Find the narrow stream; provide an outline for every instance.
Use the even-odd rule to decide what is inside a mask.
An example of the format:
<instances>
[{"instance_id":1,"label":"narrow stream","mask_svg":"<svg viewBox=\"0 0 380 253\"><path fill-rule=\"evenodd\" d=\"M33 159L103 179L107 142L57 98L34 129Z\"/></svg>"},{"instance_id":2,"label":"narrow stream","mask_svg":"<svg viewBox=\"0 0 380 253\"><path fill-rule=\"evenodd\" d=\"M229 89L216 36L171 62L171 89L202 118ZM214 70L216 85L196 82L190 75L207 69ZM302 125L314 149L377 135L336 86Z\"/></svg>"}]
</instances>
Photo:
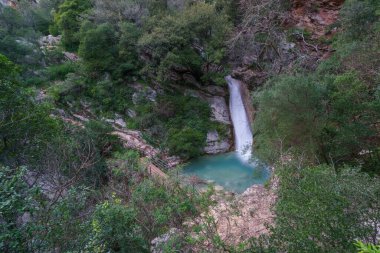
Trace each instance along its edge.
<instances>
[{"instance_id":1,"label":"narrow stream","mask_svg":"<svg viewBox=\"0 0 380 253\"><path fill-rule=\"evenodd\" d=\"M234 130L235 144L235 152L214 156L206 156L192 161L185 167L183 172L185 176L195 176L208 182L214 183L229 191L237 193L241 193L254 184L263 184L269 179L270 175L269 169L252 156L252 151L253 137L250 125L244 105L241 92L240 82L228 75L226 78L229 88L230 96L230 110L231 118Z\"/></svg>"}]
</instances>

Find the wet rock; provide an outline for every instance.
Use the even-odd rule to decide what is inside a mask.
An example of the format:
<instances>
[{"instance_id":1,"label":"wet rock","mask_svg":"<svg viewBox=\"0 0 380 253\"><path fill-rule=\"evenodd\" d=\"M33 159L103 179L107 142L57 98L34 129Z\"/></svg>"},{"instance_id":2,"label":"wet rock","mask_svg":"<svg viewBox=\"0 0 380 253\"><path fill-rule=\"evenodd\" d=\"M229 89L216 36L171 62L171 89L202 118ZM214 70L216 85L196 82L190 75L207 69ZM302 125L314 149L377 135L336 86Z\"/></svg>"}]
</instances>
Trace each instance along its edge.
<instances>
[{"instance_id":1,"label":"wet rock","mask_svg":"<svg viewBox=\"0 0 380 253\"><path fill-rule=\"evenodd\" d=\"M228 152L231 148L231 145L228 139L229 138L223 139L221 139L217 131L213 130L214 131L209 131L207 134L206 147L205 145L204 152L207 154L216 154Z\"/></svg>"},{"instance_id":2,"label":"wet rock","mask_svg":"<svg viewBox=\"0 0 380 253\"><path fill-rule=\"evenodd\" d=\"M232 75L235 79L238 79L244 82L244 83L251 84L252 88L254 88L262 85L265 81L267 76L265 72L254 70L248 67L249 66L245 66L243 67L239 67L233 70Z\"/></svg>"}]
</instances>

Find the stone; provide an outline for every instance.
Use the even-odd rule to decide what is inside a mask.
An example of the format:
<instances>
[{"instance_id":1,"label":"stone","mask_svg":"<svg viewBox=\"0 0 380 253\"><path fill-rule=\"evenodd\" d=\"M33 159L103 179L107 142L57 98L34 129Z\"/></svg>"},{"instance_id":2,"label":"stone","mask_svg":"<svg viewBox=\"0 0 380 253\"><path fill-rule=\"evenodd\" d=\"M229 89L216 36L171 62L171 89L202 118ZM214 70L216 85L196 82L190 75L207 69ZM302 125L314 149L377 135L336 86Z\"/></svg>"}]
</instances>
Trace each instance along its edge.
<instances>
[{"instance_id":1,"label":"stone","mask_svg":"<svg viewBox=\"0 0 380 253\"><path fill-rule=\"evenodd\" d=\"M205 145L204 152L207 154L216 154L228 152L231 148L231 145L228 139L220 139L218 132L216 130L212 130L207 133L206 147Z\"/></svg>"},{"instance_id":2,"label":"stone","mask_svg":"<svg viewBox=\"0 0 380 253\"><path fill-rule=\"evenodd\" d=\"M47 97L47 95L46 90L40 90L37 95L36 97L36 101L39 102L40 102L46 99Z\"/></svg>"},{"instance_id":3,"label":"stone","mask_svg":"<svg viewBox=\"0 0 380 253\"><path fill-rule=\"evenodd\" d=\"M157 93L155 90L150 87L149 86L145 87L141 85L137 85L134 87L137 91L132 95L132 101L135 105L142 101L142 100L146 99L152 102L154 102L156 101Z\"/></svg>"},{"instance_id":4,"label":"stone","mask_svg":"<svg viewBox=\"0 0 380 253\"><path fill-rule=\"evenodd\" d=\"M209 103L212 110L212 119L218 122L225 124L231 124L229 109L226 102L225 98L220 96L212 96L214 97L210 97L206 98Z\"/></svg>"},{"instance_id":5,"label":"stone","mask_svg":"<svg viewBox=\"0 0 380 253\"><path fill-rule=\"evenodd\" d=\"M45 36L44 36L39 39L39 43L41 47L47 47L45 48L54 47L61 42L61 35L57 36L49 35Z\"/></svg>"},{"instance_id":6,"label":"stone","mask_svg":"<svg viewBox=\"0 0 380 253\"><path fill-rule=\"evenodd\" d=\"M66 58L67 59L74 62L78 61L79 59L78 55L74 53L68 52L63 52L63 53Z\"/></svg>"},{"instance_id":7,"label":"stone","mask_svg":"<svg viewBox=\"0 0 380 253\"><path fill-rule=\"evenodd\" d=\"M233 194L220 191L215 187L216 193L211 197L218 203L210 209L210 213L217 222L217 231L223 241L229 245L235 245L252 237L257 238L270 232L267 227L267 225L273 225L275 217L275 214L272 209L277 197L276 193L278 188L278 179L274 177L267 188L262 185L254 185L249 188L242 194Z\"/></svg>"},{"instance_id":8,"label":"stone","mask_svg":"<svg viewBox=\"0 0 380 253\"><path fill-rule=\"evenodd\" d=\"M126 122L121 118L116 118L118 119L114 119L116 120L114 121L116 125L121 126L119 127L125 128L126 126Z\"/></svg>"},{"instance_id":9,"label":"stone","mask_svg":"<svg viewBox=\"0 0 380 253\"><path fill-rule=\"evenodd\" d=\"M214 189L216 190L214 191L220 191L218 192L223 191L224 191L224 188L223 187L219 185L215 185Z\"/></svg>"},{"instance_id":10,"label":"stone","mask_svg":"<svg viewBox=\"0 0 380 253\"><path fill-rule=\"evenodd\" d=\"M136 111L135 111L131 109L127 109L127 111L126 111L128 116L131 118L135 118L137 115Z\"/></svg>"}]
</instances>

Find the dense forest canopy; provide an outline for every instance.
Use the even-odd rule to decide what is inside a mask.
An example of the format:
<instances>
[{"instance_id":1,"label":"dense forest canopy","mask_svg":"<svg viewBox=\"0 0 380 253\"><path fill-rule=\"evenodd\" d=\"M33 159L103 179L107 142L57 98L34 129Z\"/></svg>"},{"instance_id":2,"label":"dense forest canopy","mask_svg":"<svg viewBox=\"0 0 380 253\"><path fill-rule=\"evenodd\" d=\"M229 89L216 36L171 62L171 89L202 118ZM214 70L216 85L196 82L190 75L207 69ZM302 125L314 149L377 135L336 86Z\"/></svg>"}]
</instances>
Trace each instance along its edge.
<instances>
[{"instance_id":1,"label":"dense forest canopy","mask_svg":"<svg viewBox=\"0 0 380 253\"><path fill-rule=\"evenodd\" d=\"M380 0L319 1L263 0L38 0L0 1L0 252L348 252L379 252L380 195ZM273 209L275 218L273 224L268 224L268 233L233 245L226 243L218 232L218 223L209 211L216 205L215 189L211 186L203 192L197 191L194 185L182 183L177 167L164 172L169 176L165 181L150 176L145 162L147 146L168 165L174 156L183 162L204 155L210 132L215 132L220 139L231 139L231 126L213 116L218 109L210 101L226 101L228 91L224 77L230 74L245 82L252 94L254 145L254 154L262 161L274 167L272 181L279 184L272 189L277 197ZM128 147L120 136L142 140L144 150ZM165 234L167 238L157 249L151 248L152 240ZM329 21L322 24L311 18L323 14Z\"/></svg>"}]
</instances>

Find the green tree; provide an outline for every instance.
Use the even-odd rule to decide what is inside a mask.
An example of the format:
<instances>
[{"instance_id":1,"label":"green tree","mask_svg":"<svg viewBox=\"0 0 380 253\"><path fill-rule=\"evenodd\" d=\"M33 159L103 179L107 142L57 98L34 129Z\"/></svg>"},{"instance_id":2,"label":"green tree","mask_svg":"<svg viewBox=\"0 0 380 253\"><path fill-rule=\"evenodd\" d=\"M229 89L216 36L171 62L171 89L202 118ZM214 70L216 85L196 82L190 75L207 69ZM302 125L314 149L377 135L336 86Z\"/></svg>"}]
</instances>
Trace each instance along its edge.
<instances>
[{"instance_id":1,"label":"green tree","mask_svg":"<svg viewBox=\"0 0 380 253\"><path fill-rule=\"evenodd\" d=\"M30 249L30 240L32 236L33 227L30 222L30 218L22 220L22 216L31 217L32 213L36 212L37 208L34 196L39 195L37 188L30 188L25 182L23 178L25 175L25 168L20 168L12 169L8 167L0 166L0 182L1 186L0 193L0 218L2 222L0 224L0 250L3 252L28 252Z\"/></svg>"},{"instance_id":2,"label":"green tree","mask_svg":"<svg viewBox=\"0 0 380 253\"><path fill-rule=\"evenodd\" d=\"M117 39L114 28L109 24L102 24L93 28L89 23L85 23L81 30L81 35L82 39L79 48L79 55L84 59L87 69L91 72L97 73L98 72L108 71L114 69L114 63L116 59L117 55Z\"/></svg>"},{"instance_id":3,"label":"green tree","mask_svg":"<svg viewBox=\"0 0 380 253\"><path fill-rule=\"evenodd\" d=\"M120 36L118 44L118 55L120 63L116 70L116 75L119 77L125 77L133 75L137 75L138 70L140 69L142 65L140 61L137 46L138 40L141 35L141 30L133 23L128 22L120 23Z\"/></svg>"},{"instance_id":4,"label":"green tree","mask_svg":"<svg viewBox=\"0 0 380 253\"><path fill-rule=\"evenodd\" d=\"M280 184L278 192L279 198L275 206L276 222L272 229L273 234L271 244L274 248L284 250L288 252L354 252L355 248L353 244L357 239L376 241L376 227L380 219L379 178L374 178L350 168L344 168L338 173L331 167L323 166L299 168L293 165L278 169Z\"/></svg>"},{"instance_id":5,"label":"green tree","mask_svg":"<svg viewBox=\"0 0 380 253\"><path fill-rule=\"evenodd\" d=\"M325 90L324 86L317 82L312 75L298 75L294 76L281 76L272 80L265 86L263 90L256 95L253 100L258 106L257 114L253 128L256 133L255 143L258 154L263 160L274 161L281 155L291 152L295 154L301 154L313 160L315 155L319 153L320 149L320 135L325 123L324 109Z\"/></svg>"},{"instance_id":6,"label":"green tree","mask_svg":"<svg viewBox=\"0 0 380 253\"><path fill-rule=\"evenodd\" d=\"M81 15L91 7L90 0L65 0L59 7L57 12L54 15L54 22L49 31L53 34L62 34L62 43L65 48L70 51L74 51L78 49L80 39L79 34L80 27L81 23Z\"/></svg>"},{"instance_id":7,"label":"green tree","mask_svg":"<svg viewBox=\"0 0 380 253\"><path fill-rule=\"evenodd\" d=\"M136 222L136 211L133 209L122 203L120 199L114 199L98 205L93 215L91 223L92 231L90 240L86 248L93 252L149 252L148 247L145 240L143 239L141 229Z\"/></svg>"},{"instance_id":8,"label":"green tree","mask_svg":"<svg viewBox=\"0 0 380 253\"><path fill-rule=\"evenodd\" d=\"M147 62L150 67L145 69L147 71L158 69L161 80L168 82L168 77L170 72L180 72L190 73L199 79L206 73L211 72L210 67L214 64L220 64L225 57L225 49L224 40L229 32L231 27L228 17L222 12L218 12L213 4L202 3L200 2L193 4L189 7L175 14L162 16L160 15L151 17L147 22L144 35L140 38L139 43L140 50L151 56ZM200 72L202 66L205 73Z\"/></svg>"},{"instance_id":9,"label":"green tree","mask_svg":"<svg viewBox=\"0 0 380 253\"><path fill-rule=\"evenodd\" d=\"M42 104L38 105L33 102L30 98L31 93L17 81L17 67L1 54L0 56L0 64L1 68L0 75L0 135L1 139L0 150L0 159L17 158L22 158L22 156L13 156L16 154L22 154L27 151L29 154L38 148L38 144L48 139L56 132L59 127L59 123L49 116L49 106Z\"/></svg>"}]
</instances>

